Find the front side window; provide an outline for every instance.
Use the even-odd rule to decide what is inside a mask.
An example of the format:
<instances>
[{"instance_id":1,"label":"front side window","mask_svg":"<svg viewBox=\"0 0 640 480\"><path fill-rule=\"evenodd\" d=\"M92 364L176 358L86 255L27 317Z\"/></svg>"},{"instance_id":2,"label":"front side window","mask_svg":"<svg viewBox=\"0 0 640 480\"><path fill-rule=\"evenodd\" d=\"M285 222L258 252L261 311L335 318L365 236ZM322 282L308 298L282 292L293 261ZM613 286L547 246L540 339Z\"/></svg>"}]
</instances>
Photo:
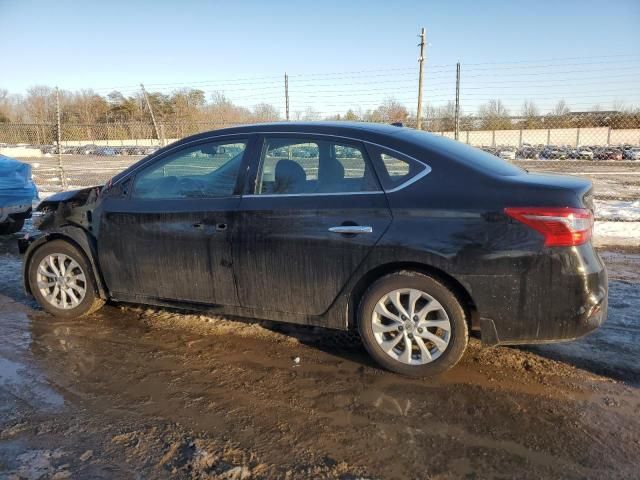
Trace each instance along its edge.
<instances>
[{"instance_id":1,"label":"front side window","mask_svg":"<svg viewBox=\"0 0 640 480\"><path fill-rule=\"evenodd\" d=\"M263 150L256 192L258 194L282 195L293 194L349 193L378 191L380 188L374 173L361 147L328 140L312 140L284 138L267 138Z\"/></svg>"},{"instance_id":2,"label":"front side window","mask_svg":"<svg viewBox=\"0 0 640 480\"><path fill-rule=\"evenodd\" d=\"M132 196L139 199L170 199L223 197L232 195L235 187L247 141L234 140L230 141L209 142L183 148L171 154L144 170L136 176Z\"/></svg>"}]
</instances>

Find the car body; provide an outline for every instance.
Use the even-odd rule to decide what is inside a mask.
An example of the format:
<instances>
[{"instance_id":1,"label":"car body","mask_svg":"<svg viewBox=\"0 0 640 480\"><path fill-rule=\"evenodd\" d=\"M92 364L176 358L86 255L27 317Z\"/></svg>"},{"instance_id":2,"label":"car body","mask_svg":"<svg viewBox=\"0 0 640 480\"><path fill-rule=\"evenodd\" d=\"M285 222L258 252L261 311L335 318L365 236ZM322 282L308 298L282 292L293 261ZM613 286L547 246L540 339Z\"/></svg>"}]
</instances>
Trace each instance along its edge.
<instances>
[{"instance_id":1,"label":"car body","mask_svg":"<svg viewBox=\"0 0 640 480\"><path fill-rule=\"evenodd\" d=\"M23 226L25 220L31 216L33 201L38 199L38 192L32 178L30 165L0 154L0 234L5 234L18 232Z\"/></svg>"},{"instance_id":2,"label":"car body","mask_svg":"<svg viewBox=\"0 0 640 480\"><path fill-rule=\"evenodd\" d=\"M462 143L408 128L348 122L289 122L238 127L199 134L168 145L117 175L104 186L54 195L37 207L43 214L40 235L21 241L20 248L25 254L25 286L49 312L63 316L86 314L107 300L182 307L338 329L358 329L370 354L386 368L408 375L428 375L449 369L463 354L469 331L477 331L486 345L532 343L574 339L598 327L606 317L608 276L589 239L593 220L591 182L574 177L533 174ZM67 286L69 279L47 266L49 259L76 259L64 268L85 279L81 285ZM83 288L82 302L63 299L54 282L62 282L62 289Z\"/></svg>"}]
</instances>

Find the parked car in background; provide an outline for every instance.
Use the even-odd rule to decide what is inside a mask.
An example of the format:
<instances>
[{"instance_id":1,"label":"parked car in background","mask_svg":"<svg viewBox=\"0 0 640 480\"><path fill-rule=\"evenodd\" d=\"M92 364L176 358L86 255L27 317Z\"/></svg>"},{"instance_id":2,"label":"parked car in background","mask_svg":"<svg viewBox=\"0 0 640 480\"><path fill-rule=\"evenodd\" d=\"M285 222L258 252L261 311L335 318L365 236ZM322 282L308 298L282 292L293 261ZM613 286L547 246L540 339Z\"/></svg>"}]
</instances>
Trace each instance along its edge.
<instances>
[{"instance_id":1,"label":"parked car in background","mask_svg":"<svg viewBox=\"0 0 640 480\"><path fill-rule=\"evenodd\" d=\"M32 178L30 165L8 157L0 155L0 234L8 234L17 232L21 230L26 219L31 217L32 207L33 201L38 199L38 192Z\"/></svg>"},{"instance_id":2,"label":"parked car in background","mask_svg":"<svg viewBox=\"0 0 640 480\"><path fill-rule=\"evenodd\" d=\"M126 154L129 155L144 155L145 153L145 147L137 146L130 146L126 147Z\"/></svg>"},{"instance_id":3,"label":"parked car in background","mask_svg":"<svg viewBox=\"0 0 640 480\"><path fill-rule=\"evenodd\" d=\"M535 147L529 146L523 146L516 151L516 157L520 159L535 159L538 157L539 151Z\"/></svg>"},{"instance_id":4,"label":"parked car in background","mask_svg":"<svg viewBox=\"0 0 640 480\"><path fill-rule=\"evenodd\" d=\"M103 156L114 156L118 154L118 153L114 147L97 147L94 151L94 155Z\"/></svg>"},{"instance_id":5,"label":"parked car in background","mask_svg":"<svg viewBox=\"0 0 640 480\"><path fill-rule=\"evenodd\" d=\"M630 147L632 148L628 148L623 151L623 158L627 160L640 160L640 147Z\"/></svg>"},{"instance_id":6,"label":"parked car in background","mask_svg":"<svg viewBox=\"0 0 640 480\"><path fill-rule=\"evenodd\" d=\"M571 158L576 159L593 160L594 158L594 153L590 148L581 146L571 151L570 159Z\"/></svg>"},{"instance_id":7,"label":"parked car in background","mask_svg":"<svg viewBox=\"0 0 640 480\"><path fill-rule=\"evenodd\" d=\"M107 299L205 310L358 332L367 350L379 364L400 374L420 376L440 373L454 366L464 353L471 330L479 333L485 345L534 343L574 339L594 330L606 319L608 281L603 263L592 246L593 198L591 181L575 177L530 173L496 157L449 139L403 127L347 122L288 122L237 127L193 135L159 150L114 177L105 186L55 194L40 204L42 234L20 240L26 287L47 312L65 318L84 316L98 309Z\"/></svg>"},{"instance_id":8,"label":"parked car in background","mask_svg":"<svg viewBox=\"0 0 640 480\"><path fill-rule=\"evenodd\" d=\"M93 155L95 151L98 147L96 145L92 144L87 144L79 148L79 152L77 153L84 155Z\"/></svg>"},{"instance_id":9,"label":"parked car in background","mask_svg":"<svg viewBox=\"0 0 640 480\"><path fill-rule=\"evenodd\" d=\"M516 158L516 149L514 148L503 148L499 150L498 155L500 158L508 160L515 160Z\"/></svg>"},{"instance_id":10,"label":"parked car in background","mask_svg":"<svg viewBox=\"0 0 640 480\"><path fill-rule=\"evenodd\" d=\"M623 158L622 150L615 148L608 147L599 149L594 152L594 160L622 160Z\"/></svg>"},{"instance_id":11,"label":"parked car in background","mask_svg":"<svg viewBox=\"0 0 640 480\"><path fill-rule=\"evenodd\" d=\"M543 149L539 155L539 159L552 160L558 160L567 158L567 153L562 147L552 146L548 146Z\"/></svg>"}]
</instances>

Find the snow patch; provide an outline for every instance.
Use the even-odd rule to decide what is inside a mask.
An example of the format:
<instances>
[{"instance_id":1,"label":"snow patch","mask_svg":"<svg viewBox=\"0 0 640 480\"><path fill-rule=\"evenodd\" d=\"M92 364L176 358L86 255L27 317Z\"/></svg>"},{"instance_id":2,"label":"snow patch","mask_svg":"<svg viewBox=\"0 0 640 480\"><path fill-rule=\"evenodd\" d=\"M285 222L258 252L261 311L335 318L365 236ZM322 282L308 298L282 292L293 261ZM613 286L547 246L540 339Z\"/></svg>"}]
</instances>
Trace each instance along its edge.
<instances>
[{"instance_id":1,"label":"snow patch","mask_svg":"<svg viewBox=\"0 0 640 480\"><path fill-rule=\"evenodd\" d=\"M640 246L640 221L596 221L594 226L593 241L594 245L602 246L607 245L611 246L615 245L626 246Z\"/></svg>"},{"instance_id":2,"label":"snow patch","mask_svg":"<svg viewBox=\"0 0 640 480\"><path fill-rule=\"evenodd\" d=\"M640 221L640 200L630 201L606 200L595 200L595 215L598 220L605 220Z\"/></svg>"}]
</instances>

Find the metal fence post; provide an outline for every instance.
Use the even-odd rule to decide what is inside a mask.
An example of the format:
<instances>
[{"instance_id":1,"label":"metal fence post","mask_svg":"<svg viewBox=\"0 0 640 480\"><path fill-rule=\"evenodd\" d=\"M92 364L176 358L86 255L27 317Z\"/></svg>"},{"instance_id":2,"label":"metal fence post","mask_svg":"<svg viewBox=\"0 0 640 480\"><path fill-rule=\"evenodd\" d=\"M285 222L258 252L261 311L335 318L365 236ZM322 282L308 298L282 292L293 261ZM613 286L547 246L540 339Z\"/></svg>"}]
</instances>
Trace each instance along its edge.
<instances>
[{"instance_id":1,"label":"metal fence post","mask_svg":"<svg viewBox=\"0 0 640 480\"><path fill-rule=\"evenodd\" d=\"M607 138L607 145L610 145L611 131L611 127L608 127Z\"/></svg>"},{"instance_id":2,"label":"metal fence post","mask_svg":"<svg viewBox=\"0 0 640 480\"><path fill-rule=\"evenodd\" d=\"M460 102L460 63L458 62L456 66L456 85L455 108L455 132L454 134L455 140L459 140L459 124Z\"/></svg>"},{"instance_id":3,"label":"metal fence post","mask_svg":"<svg viewBox=\"0 0 640 480\"><path fill-rule=\"evenodd\" d=\"M66 175L63 166L61 150L61 115L59 93L59 89L56 85L55 91L56 95L56 116L57 122L56 126L57 134L57 143L58 165L59 172L62 190L66 190L67 186Z\"/></svg>"},{"instance_id":4,"label":"metal fence post","mask_svg":"<svg viewBox=\"0 0 640 480\"><path fill-rule=\"evenodd\" d=\"M576 142L576 146L577 148L580 144L580 127L577 127Z\"/></svg>"},{"instance_id":5,"label":"metal fence post","mask_svg":"<svg viewBox=\"0 0 640 480\"><path fill-rule=\"evenodd\" d=\"M285 102L286 116L286 120L288 121L290 120L289 105L289 99L288 78L288 74L285 72L284 80L285 84Z\"/></svg>"},{"instance_id":6,"label":"metal fence post","mask_svg":"<svg viewBox=\"0 0 640 480\"><path fill-rule=\"evenodd\" d=\"M552 129L548 128L547 135L547 145L550 145L551 141L550 143L551 130Z\"/></svg>"},{"instance_id":7,"label":"metal fence post","mask_svg":"<svg viewBox=\"0 0 640 480\"><path fill-rule=\"evenodd\" d=\"M495 147L495 130L492 130L492 147Z\"/></svg>"},{"instance_id":8,"label":"metal fence post","mask_svg":"<svg viewBox=\"0 0 640 480\"><path fill-rule=\"evenodd\" d=\"M425 30L423 27L419 36L421 40L419 45L420 47L420 56L418 60L419 64L418 96L417 104L416 123L416 129L421 131L422 127L422 103L423 81L424 64L425 58L424 54L425 44Z\"/></svg>"},{"instance_id":9,"label":"metal fence post","mask_svg":"<svg viewBox=\"0 0 640 480\"><path fill-rule=\"evenodd\" d=\"M520 129L519 134L519 147L522 147L523 131L524 130Z\"/></svg>"}]
</instances>

